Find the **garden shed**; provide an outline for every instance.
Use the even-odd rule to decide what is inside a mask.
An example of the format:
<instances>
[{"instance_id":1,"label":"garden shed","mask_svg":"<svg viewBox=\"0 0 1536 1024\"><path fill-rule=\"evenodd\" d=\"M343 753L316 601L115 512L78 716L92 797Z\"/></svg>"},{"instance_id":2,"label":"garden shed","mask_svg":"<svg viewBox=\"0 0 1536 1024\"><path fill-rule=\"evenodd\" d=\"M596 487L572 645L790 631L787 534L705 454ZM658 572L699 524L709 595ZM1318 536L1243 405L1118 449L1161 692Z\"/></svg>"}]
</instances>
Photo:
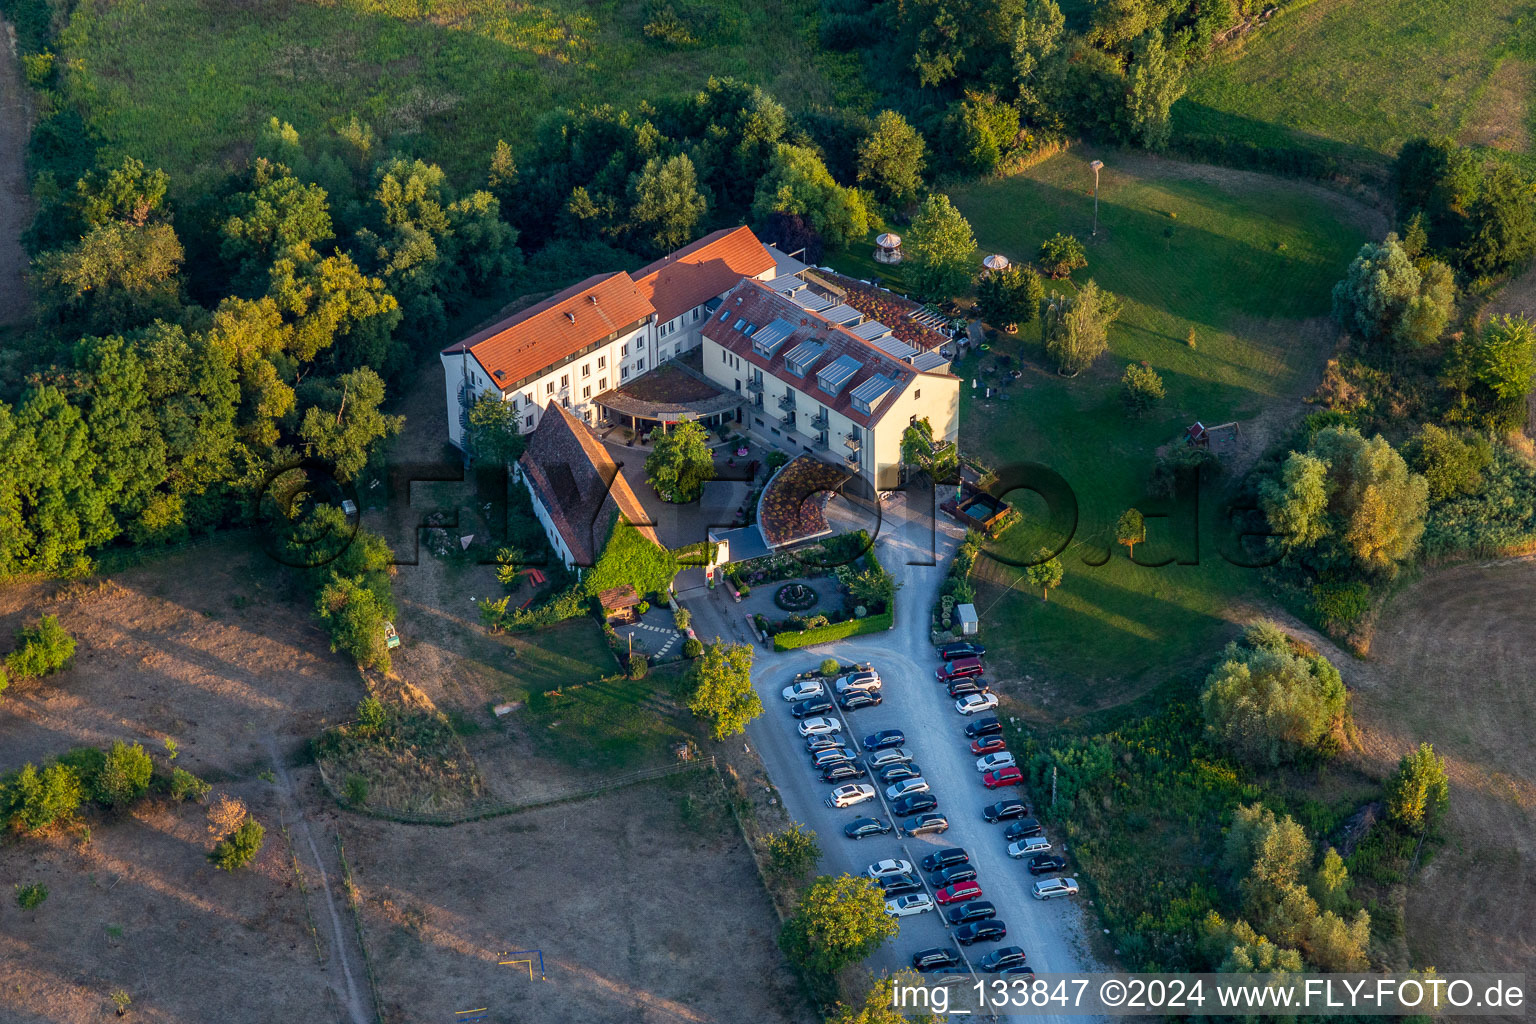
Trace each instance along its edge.
<instances>
[{"instance_id":1,"label":"garden shed","mask_svg":"<svg viewBox=\"0 0 1536 1024\"><path fill-rule=\"evenodd\" d=\"M635 608L641 601L641 597L636 591L633 585L625 585L601 591L598 597L604 616L608 621L625 623L633 621L636 617Z\"/></svg>"},{"instance_id":2,"label":"garden shed","mask_svg":"<svg viewBox=\"0 0 1536 1024\"><path fill-rule=\"evenodd\" d=\"M961 635L976 635L979 628L979 620L974 603L964 603L956 606L954 619Z\"/></svg>"}]
</instances>

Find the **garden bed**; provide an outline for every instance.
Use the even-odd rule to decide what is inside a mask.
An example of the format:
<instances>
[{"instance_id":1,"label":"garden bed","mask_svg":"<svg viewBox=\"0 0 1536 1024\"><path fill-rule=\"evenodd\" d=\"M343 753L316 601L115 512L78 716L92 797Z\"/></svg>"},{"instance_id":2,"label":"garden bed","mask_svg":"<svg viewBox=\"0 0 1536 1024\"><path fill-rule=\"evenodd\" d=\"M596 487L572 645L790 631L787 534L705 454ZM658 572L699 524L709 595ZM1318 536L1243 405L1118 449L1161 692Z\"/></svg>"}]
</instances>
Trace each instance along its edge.
<instances>
[{"instance_id":1,"label":"garden bed","mask_svg":"<svg viewBox=\"0 0 1536 1024\"><path fill-rule=\"evenodd\" d=\"M830 535L831 531L825 516L825 506L833 491L838 490L850 477L849 472L803 454L782 467L767 484L758 503L758 524L769 549Z\"/></svg>"}]
</instances>

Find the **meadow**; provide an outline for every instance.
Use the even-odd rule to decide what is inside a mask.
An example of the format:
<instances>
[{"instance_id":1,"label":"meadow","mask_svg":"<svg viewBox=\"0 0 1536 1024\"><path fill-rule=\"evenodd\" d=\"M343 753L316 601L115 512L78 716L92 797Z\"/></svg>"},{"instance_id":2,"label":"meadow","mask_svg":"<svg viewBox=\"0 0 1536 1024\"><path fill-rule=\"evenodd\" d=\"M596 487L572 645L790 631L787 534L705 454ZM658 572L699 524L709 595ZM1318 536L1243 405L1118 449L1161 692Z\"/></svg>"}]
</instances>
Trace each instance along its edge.
<instances>
[{"instance_id":1,"label":"meadow","mask_svg":"<svg viewBox=\"0 0 1536 1024\"><path fill-rule=\"evenodd\" d=\"M1265 147L1309 149L1350 161L1381 162L1411 137L1447 135L1521 152L1528 144L1528 70L1536 57L1529 0L1404 0L1374 4L1363 0L1320 0L1291 4L1270 24L1248 39L1231 44L1191 81L1187 94L1173 108L1175 136L1188 132L1216 135ZM1490 121L1508 125L1503 131L1486 131Z\"/></svg>"},{"instance_id":2,"label":"meadow","mask_svg":"<svg viewBox=\"0 0 1536 1024\"><path fill-rule=\"evenodd\" d=\"M994 467L1026 461L1043 463L1062 475L1076 494L1079 520L1072 545L1064 552L1065 582L1045 602L1015 568L985 557L978 561L979 607L994 636L1026 637L1009 654L1014 677L1049 669L1053 679L1092 678L1093 689L1073 688L1067 703L1087 707L1117 703L1189 665L1203 665L1231 627L1235 602L1256 592L1256 573L1225 561L1217 501L1225 488L1221 478L1205 493L1196 537L1191 515L1152 519L1172 511L1168 501L1147 498L1146 483L1159 447L1176 444L1188 423L1240 422L1240 441L1222 456L1230 482L1304 410L1299 399L1313 388L1337 333L1328 316L1331 288L1362 241L1384 229L1372 212L1316 186L1120 153L1073 150L1013 179L961 188L953 197L976 231L981 253L1000 252L1015 260L1033 258L1041 240L1059 231L1077 235L1087 246L1089 266L1073 274L1076 285L1091 278L1125 302L1105 356L1077 379L1061 379L1041 348L1037 323L956 366L963 379L995 383L1007 373L984 373L1005 354L1022 375L1007 386L1008 400L986 399L984 391L963 387L961 450ZM1119 379L1127 364L1144 360L1166 383L1168 398L1145 418L1132 418L1121 408ZM1040 499L1021 491L1015 497L1027 519L992 548L1001 559L1026 560L1048 538ZM1113 538L1114 522L1131 505L1149 515L1148 542L1135 551L1137 563L1176 562L1159 568L1133 564ZM1091 158L1103 157L1098 236L1092 237Z\"/></svg>"},{"instance_id":3,"label":"meadow","mask_svg":"<svg viewBox=\"0 0 1536 1024\"><path fill-rule=\"evenodd\" d=\"M70 62L69 88L110 155L130 154L171 171L174 189L190 194L242 161L258 131L273 115L294 125L302 135L355 115L399 150L439 163L457 181L480 181L498 138L520 147L541 116L554 108L608 102L624 105L698 89L713 75L749 78L802 105L838 102L857 96L861 87L856 56L819 53L814 45L813 0L752 4L734 0L708 5L683 0L670 6L701 42L679 48L647 38L642 28L661 4L630 0L504 4L474 0L439 5L421 0L346 0L252 5L218 0L126 1L81 0L59 38L60 55Z\"/></svg>"}]
</instances>

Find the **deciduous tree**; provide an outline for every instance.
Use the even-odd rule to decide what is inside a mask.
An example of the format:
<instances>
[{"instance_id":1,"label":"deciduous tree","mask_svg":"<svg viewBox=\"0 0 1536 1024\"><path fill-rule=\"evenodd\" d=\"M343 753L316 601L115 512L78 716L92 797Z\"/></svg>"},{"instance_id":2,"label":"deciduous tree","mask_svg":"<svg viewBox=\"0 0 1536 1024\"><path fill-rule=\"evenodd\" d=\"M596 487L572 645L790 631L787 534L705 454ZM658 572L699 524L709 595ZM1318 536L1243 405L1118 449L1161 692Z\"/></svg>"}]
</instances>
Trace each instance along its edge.
<instances>
[{"instance_id":1,"label":"deciduous tree","mask_svg":"<svg viewBox=\"0 0 1536 1024\"><path fill-rule=\"evenodd\" d=\"M820 859L821 853L816 833L802 824L797 823L769 835L766 841L770 871L782 879L797 880L813 868Z\"/></svg>"},{"instance_id":2,"label":"deciduous tree","mask_svg":"<svg viewBox=\"0 0 1536 1024\"><path fill-rule=\"evenodd\" d=\"M706 198L699 192L693 162L685 153L665 158L652 157L640 171L631 177L628 188L632 229L641 236L658 252L668 252L684 245L692 239L697 224L707 209Z\"/></svg>"},{"instance_id":3,"label":"deciduous tree","mask_svg":"<svg viewBox=\"0 0 1536 1024\"><path fill-rule=\"evenodd\" d=\"M911 269L910 279L919 295L929 300L947 301L965 289L972 276L976 242L970 225L945 194L933 193L923 203L913 220L904 246Z\"/></svg>"},{"instance_id":4,"label":"deciduous tree","mask_svg":"<svg viewBox=\"0 0 1536 1024\"><path fill-rule=\"evenodd\" d=\"M922 137L897 111L885 110L877 116L869 132L857 145L857 176L859 183L871 189L880 200L900 208L915 201L922 186L922 174L926 159L926 147Z\"/></svg>"},{"instance_id":5,"label":"deciduous tree","mask_svg":"<svg viewBox=\"0 0 1536 1024\"><path fill-rule=\"evenodd\" d=\"M1449 791L1445 760L1435 754L1432 745L1426 742L1403 757L1396 772L1387 784L1387 812L1392 819L1407 828L1421 832L1434 825L1447 809L1449 802Z\"/></svg>"},{"instance_id":6,"label":"deciduous tree","mask_svg":"<svg viewBox=\"0 0 1536 1024\"><path fill-rule=\"evenodd\" d=\"M1132 508L1125 511L1119 518L1116 525L1116 538L1118 543L1128 548L1128 557L1134 560L1134 546L1144 541L1146 533L1144 516L1139 510Z\"/></svg>"},{"instance_id":7,"label":"deciduous tree","mask_svg":"<svg viewBox=\"0 0 1536 1024\"><path fill-rule=\"evenodd\" d=\"M773 160L758 183L752 207L754 216L763 221L776 212L803 216L820 236L832 245L846 245L863 238L869 229L870 215L863 197L856 191L839 185L831 176L818 154L810 148L781 143L777 146Z\"/></svg>"},{"instance_id":8,"label":"deciduous tree","mask_svg":"<svg viewBox=\"0 0 1536 1024\"><path fill-rule=\"evenodd\" d=\"M1208 732L1241 759L1263 766L1274 766L1308 752L1325 752L1334 748L1343 730L1348 695L1339 672L1324 657L1300 655L1288 642L1284 647L1256 646L1252 638L1228 646L1218 667L1208 676L1200 699Z\"/></svg>"},{"instance_id":9,"label":"deciduous tree","mask_svg":"<svg viewBox=\"0 0 1536 1024\"><path fill-rule=\"evenodd\" d=\"M805 891L795 912L785 923L779 937L779 946L791 960L804 969L826 975L833 974L849 964L862 960L894 936L898 930L896 920L885 913L885 903L883 891L868 878L843 875L818 877Z\"/></svg>"},{"instance_id":10,"label":"deciduous tree","mask_svg":"<svg viewBox=\"0 0 1536 1024\"><path fill-rule=\"evenodd\" d=\"M714 739L719 740L743 732L748 722L763 713L763 706L751 683L752 648L744 644L729 644L718 640L705 648L701 657L695 660L690 670L693 691L687 704L694 716L710 720Z\"/></svg>"},{"instance_id":11,"label":"deciduous tree","mask_svg":"<svg viewBox=\"0 0 1536 1024\"><path fill-rule=\"evenodd\" d=\"M1100 289L1091 279L1073 296L1053 293L1042 307L1042 333L1047 351L1058 363L1058 372L1066 376L1074 376L1090 366L1108 348L1107 333L1109 327L1120 314L1120 303L1113 295Z\"/></svg>"},{"instance_id":12,"label":"deciduous tree","mask_svg":"<svg viewBox=\"0 0 1536 1024\"><path fill-rule=\"evenodd\" d=\"M1030 583L1042 589L1042 601L1048 601L1049 590L1061 584L1064 572L1060 559L1047 548L1041 548L1036 552L1035 561L1026 567L1026 576Z\"/></svg>"},{"instance_id":13,"label":"deciduous tree","mask_svg":"<svg viewBox=\"0 0 1536 1024\"><path fill-rule=\"evenodd\" d=\"M1333 292L1334 314L1344 328L1368 341L1415 347L1436 342L1448 322L1454 303L1454 283L1449 268L1437 261L1426 261L1422 269L1410 258L1395 234L1389 234L1382 243L1365 243Z\"/></svg>"},{"instance_id":14,"label":"deciduous tree","mask_svg":"<svg viewBox=\"0 0 1536 1024\"><path fill-rule=\"evenodd\" d=\"M713 457L708 446L708 436L703 427L694 420L677 424L660 435L653 435L653 449L647 457L644 468L647 480L666 500L681 502L696 500L701 492L703 483L715 477Z\"/></svg>"},{"instance_id":15,"label":"deciduous tree","mask_svg":"<svg viewBox=\"0 0 1536 1024\"><path fill-rule=\"evenodd\" d=\"M1045 292L1039 276L1031 269L1012 265L1000 270L988 271L978 284L976 306L983 319L1004 331L1011 333L1034 320L1038 313Z\"/></svg>"}]
</instances>

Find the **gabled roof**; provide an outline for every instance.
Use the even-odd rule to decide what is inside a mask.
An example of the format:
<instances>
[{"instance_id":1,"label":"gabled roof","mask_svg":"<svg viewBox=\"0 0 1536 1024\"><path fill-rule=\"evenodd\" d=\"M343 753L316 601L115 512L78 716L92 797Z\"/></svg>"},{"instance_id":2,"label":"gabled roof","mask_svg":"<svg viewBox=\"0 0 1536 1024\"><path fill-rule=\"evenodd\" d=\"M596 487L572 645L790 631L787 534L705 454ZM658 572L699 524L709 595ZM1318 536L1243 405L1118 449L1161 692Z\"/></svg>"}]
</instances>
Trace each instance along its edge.
<instances>
[{"instance_id":1,"label":"gabled roof","mask_svg":"<svg viewBox=\"0 0 1536 1024\"><path fill-rule=\"evenodd\" d=\"M775 260L748 227L718 230L638 271L633 275L637 290L653 305L660 321L666 322L726 291L743 277L756 277L776 268Z\"/></svg>"},{"instance_id":2,"label":"gabled roof","mask_svg":"<svg viewBox=\"0 0 1536 1024\"><path fill-rule=\"evenodd\" d=\"M606 539L614 510L654 543L659 541L648 516L621 471L586 424L557 403L549 403L518 464L576 562L580 566L592 566Z\"/></svg>"},{"instance_id":3,"label":"gabled roof","mask_svg":"<svg viewBox=\"0 0 1536 1024\"><path fill-rule=\"evenodd\" d=\"M503 390L610 336L651 316L652 306L623 271L590 277L443 350L446 355L467 351L478 361L494 384Z\"/></svg>"}]
</instances>

